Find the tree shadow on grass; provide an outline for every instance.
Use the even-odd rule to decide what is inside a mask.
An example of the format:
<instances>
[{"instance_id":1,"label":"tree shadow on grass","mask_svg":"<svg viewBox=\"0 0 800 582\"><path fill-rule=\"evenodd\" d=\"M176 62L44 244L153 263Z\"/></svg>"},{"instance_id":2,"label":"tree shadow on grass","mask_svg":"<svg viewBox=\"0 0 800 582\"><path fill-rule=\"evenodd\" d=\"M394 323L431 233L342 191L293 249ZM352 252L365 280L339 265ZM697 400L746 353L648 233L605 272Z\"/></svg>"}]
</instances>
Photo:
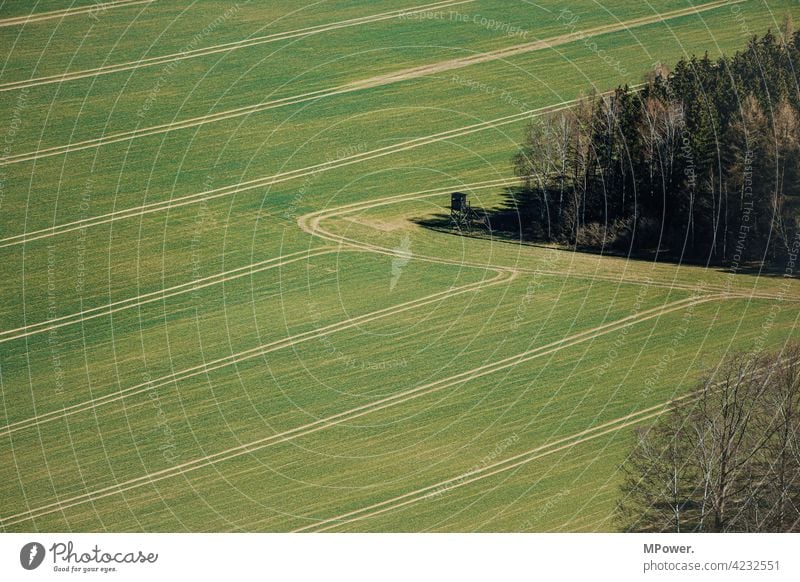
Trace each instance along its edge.
<instances>
[{"instance_id":1,"label":"tree shadow on grass","mask_svg":"<svg viewBox=\"0 0 800 582\"><path fill-rule=\"evenodd\" d=\"M571 253L577 252L589 255L612 257L641 262L694 266L710 269L726 274L737 274L758 277L781 277L798 278L794 273L800 269L787 270L787 264L751 261L735 264L693 258L664 247L636 249L629 243L624 249L608 245L598 247L594 246L559 243L537 235L532 228L525 226L533 221L526 220L527 209L521 208L517 201L525 191L520 187L506 187L503 194L504 202L496 208L484 208L474 209L478 219L459 224L454 223L449 214L439 213L411 220L416 224L424 228L443 234L499 243L525 246Z\"/></svg>"}]
</instances>

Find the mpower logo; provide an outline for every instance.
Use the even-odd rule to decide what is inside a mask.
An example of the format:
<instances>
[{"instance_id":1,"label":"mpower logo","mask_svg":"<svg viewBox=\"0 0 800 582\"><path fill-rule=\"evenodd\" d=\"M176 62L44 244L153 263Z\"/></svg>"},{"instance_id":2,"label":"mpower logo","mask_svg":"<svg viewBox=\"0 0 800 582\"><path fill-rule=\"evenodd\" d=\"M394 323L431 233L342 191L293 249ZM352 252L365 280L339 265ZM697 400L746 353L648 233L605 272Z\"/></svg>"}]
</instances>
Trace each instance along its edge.
<instances>
[{"instance_id":1,"label":"mpower logo","mask_svg":"<svg viewBox=\"0 0 800 582\"><path fill-rule=\"evenodd\" d=\"M23 546L20 552L20 562L23 568L27 570L33 570L40 566L44 559L46 554L44 546L37 542L29 542Z\"/></svg>"}]
</instances>

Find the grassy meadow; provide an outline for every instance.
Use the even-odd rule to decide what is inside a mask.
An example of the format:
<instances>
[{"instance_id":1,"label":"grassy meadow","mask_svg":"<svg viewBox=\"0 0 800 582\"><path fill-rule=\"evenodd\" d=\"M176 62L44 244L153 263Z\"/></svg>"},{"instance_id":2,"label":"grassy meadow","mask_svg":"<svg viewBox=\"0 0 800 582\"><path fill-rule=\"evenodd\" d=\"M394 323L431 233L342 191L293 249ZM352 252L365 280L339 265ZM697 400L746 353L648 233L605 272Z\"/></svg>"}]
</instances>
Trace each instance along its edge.
<instances>
[{"instance_id":1,"label":"grassy meadow","mask_svg":"<svg viewBox=\"0 0 800 582\"><path fill-rule=\"evenodd\" d=\"M800 284L793 278L598 255L424 228L419 221L448 212L450 190L467 191L473 206L497 207L514 179L511 161L531 117L588 92L639 83L656 62L670 63L687 54L729 54L800 8L789 0L712 3L676 0L653 4L623 0L526 3L485 0L442 2L332 0L305 6L292 2L155 2L0 26L0 269L0 531L612 531L620 465L631 445L631 431L692 390L698 379L735 350L779 347L798 335ZM537 42L548 41L521 52L456 67L454 60ZM0 2L0 21L31 14L28 2ZM85 7L89 2L49 0L35 4L37 13ZM560 37L610 26L579 40Z\"/></svg>"}]
</instances>

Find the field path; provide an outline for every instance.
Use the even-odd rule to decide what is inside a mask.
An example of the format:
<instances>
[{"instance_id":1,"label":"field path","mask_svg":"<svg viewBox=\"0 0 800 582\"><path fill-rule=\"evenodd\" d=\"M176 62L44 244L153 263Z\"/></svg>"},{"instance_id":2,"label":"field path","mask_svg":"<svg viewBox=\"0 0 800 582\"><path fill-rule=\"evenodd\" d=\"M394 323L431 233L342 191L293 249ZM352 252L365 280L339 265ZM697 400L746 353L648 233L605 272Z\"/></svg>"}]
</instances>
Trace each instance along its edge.
<instances>
[{"instance_id":1,"label":"field path","mask_svg":"<svg viewBox=\"0 0 800 582\"><path fill-rule=\"evenodd\" d=\"M106 2L89 4L89 5L53 11L37 13L0 20L0 27L5 27L21 25L82 14L104 12L105 10L143 4L149 4L156 0L113 0Z\"/></svg>"},{"instance_id":2,"label":"field path","mask_svg":"<svg viewBox=\"0 0 800 582\"><path fill-rule=\"evenodd\" d=\"M673 401L669 401L619 418L539 446L520 454L462 474L446 480L402 494L392 498L330 518L322 519L310 525L295 529L293 533L313 531L318 532L330 531L340 526L370 518L426 500L460 487L516 468L533 461L554 453L566 450L574 446L618 431L625 428L659 416L668 410Z\"/></svg>"},{"instance_id":3,"label":"field path","mask_svg":"<svg viewBox=\"0 0 800 582\"><path fill-rule=\"evenodd\" d=\"M31 241L49 238L63 234L128 218L135 218L148 214L231 196L254 189L262 188L371 160L451 139L499 127L540 115L557 111L570 107L577 100L571 100L555 105L547 106L462 127L408 140L395 144L359 153L299 169L280 173L202 192L137 206L7 237L0 239L0 248L10 247Z\"/></svg>"},{"instance_id":4,"label":"field path","mask_svg":"<svg viewBox=\"0 0 800 582\"><path fill-rule=\"evenodd\" d=\"M448 0L422 6L417 6L396 10L288 31L244 39L239 41L224 43L182 52L144 58L134 61L104 65L99 67L0 84L0 92L64 82L165 64L213 54L231 52L236 50L280 41L307 37L326 32L397 18L398 16L442 9L476 1L474 0Z\"/></svg>"},{"instance_id":5,"label":"field path","mask_svg":"<svg viewBox=\"0 0 800 582\"><path fill-rule=\"evenodd\" d=\"M586 38L629 29L715 9L732 4L740 3L746 0L716 0L713 2L693 7L601 26L586 30L557 36L552 38L454 59L380 75L366 79L347 83L331 89L324 89L247 106L145 128L131 130L74 143L46 148L3 158L0 162L0 166L29 161L102 146L148 136L157 135L240 117L280 107L313 101L329 97L388 85L412 79L462 68L481 63L507 58L511 56L554 47Z\"/></svg>"},{"instance_id":6,"label":"field path","mask_svg":"<svg viewBox=\"0 0 800 582\"><path fill-rule=\"evenodd\" d=\"M337 332L349 329L466 293L508 282L514 278L515 273L501 269L495 277L462 286L451 288L410 301L392 306L281 339L179 371L102 396L9 424L0 428L0 438L21 430L38 426L45 423L86 411L164 386L191 378L208 374L209 372L252 359L274 351L284 349Z\"/></svg>"},{"instance_id":7,"label":"field path","mask_svg":"<svg viewBox=\"0 0 800 582\"><path fill-rule=\"evenodd\" d=\"M265 271L333 252L338 249L329 246L301 251L254 263L209 276L155 291L146 293L66 315L8 330L0 331L0 344L71 325L78 324L124 310L138 307L205 288L252 275Z\"/></svg>"},{"instance_id":8,"label":"field path","mask_svg":"<svg viewBox=\"0 0 800 582\"><path fill-rule=\"evenodd\" d=\"M450 386L476 379L564 349L620 329L696 305L723 298L722 296L705 296L682 299L586 330L546 345L427 384L403 391L370 403L329 416L304 425L171 467L132 479L15 514L0 518L0 527L5 527L127 491L258 451L266 447L296 439L355 419L444 389Z\"/></svg>"}]
</instances>

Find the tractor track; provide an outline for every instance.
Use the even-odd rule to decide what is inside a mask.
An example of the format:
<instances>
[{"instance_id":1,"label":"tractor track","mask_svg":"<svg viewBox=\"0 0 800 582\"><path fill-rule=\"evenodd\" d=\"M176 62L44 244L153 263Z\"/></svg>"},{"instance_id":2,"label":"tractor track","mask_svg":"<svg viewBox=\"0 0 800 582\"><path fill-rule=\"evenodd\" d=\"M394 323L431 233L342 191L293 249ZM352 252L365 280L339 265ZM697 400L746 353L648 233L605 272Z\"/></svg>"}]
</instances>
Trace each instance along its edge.
<instances>
[{"instance_id":1,"label":"tractor track","mask_svg":"<svg viewBox=\"0 0 800 582\"><path fill-rule=\"evenodd\" d=\"M340 515L335 517L327 518L294 530L292 532L304 532L308 531L321 532L329 531L338 527L366 519L408 506L465 485L518 468L530 462L557 452L565 451L575 446L658 417L668 411L677 403L691 403L699 400L701 396L700 390L696 390L645 409L634 412L555 440L514 455L480 468L471 470L454 477ZM788 366L792 362L784 360L781 365Z\"/></svg>"},{"instance_id":2,"label":"tractor track","mask_svg":"<svg viewBox=\"0 0 800 582\"><path fill-rule=\"evenodd\" d=\"M328 247L320 247L293 253L275 258L257 262L209 276L155 291L142 294L70 314L8 330L0 331L0 344L61 328L67 326L82 323L97 318L107 316L120 311L138 307L205 288L252 275L272 269L333 252L336 248Z\"/></svg>"},{"instance_id":3,"label":"tractor track","mask_svg":"<svg viewBox=\"0 0 800 582\"><path fill-rule=\"evenodd\" d=\"M112 0L101 3L95 3L78 7L32 14L0 20L0 27L8 27L40 22L48 20L83 14L97 12L102 12L109 9L126 7L143 4L150 4L156 0Z\"/></svg>"},{"instance_id":4,"label":"tractor track","mask_svg":"<svg viewBox=\"0 0 800 582\"><path fill-rule=\"evenodd\" d=\"M357 407L283 432L193 460L179 465L13 515L0 518L0 527L6 527L110 496L258 451L268 446L298 438L422 396L528 362L624 328L707 302L742 297L730 292L689 297L652 308L577 333L567 337L482 366ZM139 385L96 399L9 425L0 430L1 437L60 418L95 408L167 384L195 376L263 354L266 350L281 349L312 338L418 307L453 295L512 280L518 271L497 266L498 276L487 282L482 281L389 308L242 352L234 356L223 358L144 384ZM316 236L320 236L319 225L325 213L316 212L299 219L298 224ZM340 244L381 253L392 251L375 245L363 244L355 245L335 236ZM350 210L363 208L363 204L386 205L386 199L347 205ZM449 264L454 261L423 257L422 259ZM514 461L521 465L534 459L526 458ZM333 209L326 214L341 214L343 209ZM410 501L404 497L400 502L406 506ZM410 199L402 195L394 198ZM382 513L386 508L375 508ZM476 475L471 478L484 478Z\"/></svg>"},{"instance_id":5,"label":"tractor track","mask_svg":"<svg viewBox=\"0 0 800 582\"><path fill-rule=\"evenodd\" d=\"M0 529L24 522L253 453L266 447L296 439L441 390L486 376L594 339L603 335L703 303L728 299L775 298L774 296L729 292L710 292L718 289L705 288L701 294L663 304L571 335L556 341L420 386L275 434L122 482L0 518ZM497 273L494 278L458 287L269 343L107 395L0 427L1 437L144 392L306 341L430 304L455 295L510 282L521 273L538 273L565 276L571 275L539 270L476 264L435 257L414 255L415 260L493 270ZM404 507L428 498L436 491L445 491L516 468L534 460L663 414L673 401L692 396L687 395L559 439L484 467L339 516L324 519L298 529L323 531ZM184 293L201 280L204 287L254 273L256 267L261 270L332 252L332 247L322 247L296 257L288 255L99 307L51 321L0 332L0 343L18 338L3 339L6 334L23 337L48 330L47 325L68 325L131 307ZM330 233L320 227L323 220L347 213L387 204L442 194L441 190L395 196L308 214L297 221L304 231L329 242L335 242L347 249L394 255L394 250ZM123 216L113 213L64 225L64 230L47 229L3 239L0 247L36 240L28 235L52 236L72 230L168 208L172 201L119 211ZM243 191L234 186L177 199L178 206ZM678 12L693 13L729 4L721 1ZM451 135L438 134L398 144L409 150L408 144L431 138L450 139ZM450 131L480 131L497 125L486 126L487 122ZM537 112L552 111L568 106L564 103L520 114L531 116ZM696 291L691 286L663 283L638 282ZM583 277L625 283L637 282L596 275ZM509 116L516 119L499 118L499 125L516 122L519 116ZM495 187L504 181L498 180L491 184L475 187ZM261 187L246 182L244 189ZM663 19L677 17L669 13L659 17Z\"/></svg>"},{"instance_id":6,"label":"tractor track","mask_svg":"<svg viewBox=\"0 0 800 582\"><path fill-rule=\"evenodd\" d=\"M304 231L311 235L342 246L346 246L383 254L394 255L393 249L359 241L325 230L322 226L322 222L345 214L373 209L382 206L443 195L451 191L449 188L397 195L353 203L333 209L313 212L302 216L298 219L298 226ZM697 292L699 286L675 282L658 281L650 279L628 279L607 275L574 273L544 269L528 268L515 265L507 268L522 274L540 275L602 281L620 284L644 285L661 288ZM703 283L701 287L704 292L724 294L741 299L779 300L792 302L800 301L800 297L780 297L770 293L738 291L719 285L710 285ZM499 180L490 182L458 185L466 191L515 184L511 181ZM488 265L469 261L438 259L456 265L487 269ZM421 258L432 259L433 257L422 255L414 255ZM496 268L502 268L497 265L491 265Z\"/></svg>"},{"instance_id":7,"label":"tractor track","mask_svg":"<svg viewBox=\"0 0 800 582\"><path fill-rule=\"evenodd\" d=\"M234 195L251 190L266 187L371 160L482 131L493 129L533 117L565 109L574 104L577 100L570 100L562 103L539 108L413 139L334 160L206 191L120 210L0 239L0 248L4 248L53 237L70 232L154 213Z\"/></svg>"},{"instance_id":8,"label":"tractor track","mask_svg":"<svg viewBox=\"0 0 800 582\"><path fill-rule=\"evenodd\" d=\"M611 332L695 305L719 299L725 296L708 296L683 299L577 333L568 337L474 369L393 395L286 431L234 447L162 470L45 505L16 514L0 518L0 527L6 527L137 488L258 451L266 447L285 442L397 405L446 388L485 376L558 351L601 336Z\"/></svg>"},{"instance_id":9,"label":"tractor track","mask_svg":"<svg viewBox=\"0 0 800 582\"><path fill-rule=\"evenodd\" d=\"M599 35L628 30L637 27L698 13L741 2L746 0L716 0L706 4L597 27L590 29L496 50L448 60L384 74L369 78L351 82L329 89L323 89L228 110L150 127L126 131L60 146L55 146L6 157L0 160L0 166L19 163L107 145L199 126L258 113L280 107L314 101L325 98L383 86L458 69L481 63L505 59L509 57L540 50L549 49L565 44Z\"/></svg>"},{"instance_id":10,"label":"tractor track","mask_svg":"<svg viewBox=\"0 0 800 582\"><path fill-rule=\"evenodd\" d=\"M548 276L600 280L620 284L645 285L697 293L697 287L675 283L660 283L655 281L627 280L610 276L573 274L547 270L489 265L415 254L415 259L433 263L497 271L497 277L487 282L481 281L353 318L259 346L201 365L100 397L9 424L0 428L0 437L28 428L124 399L170 383L186 379L234 364L325 335L431 303L445 297L503 282L497 280L508 274L508 281L520 274L540 274ZM343 250L368 252L394 256L395 250L336 235L322 229L321 222L325 219L394 203L441 195L450 189L434 189L349 204L300 216L298 226L309 235L340 245L301 252L242 267L197 281L193 281L174 287L121 301L114 307L108 305L94 308L97 312L89 315L86 319L106 315L112 310L126 309L144 303L162 299L167 291L172 291L170 296L191 291L202 281L202 286L208 286L257 272L255 267L267 263L258 270L277 267L288 263ZM775 295L738 292L704 285L703 291L709 297L736 299L757 299L776 300ZM506 183L505 178L459 186L469 190L497 187ZM23 337L47 330L42 327L51 322L41 322L36 329L24 331ZM73 319L76 314L57 324L61 326L77 323L85 319ZM612 323L628 321L635 314ZM17 337L0 338L0 343ZM795 298L783 298L791 302Z\"/></svg>"},{"instance_id":11,"label":"tractor track","mask_svg":"<svg viewBox=\"0 0 800 582\"><path fill-rule=\"evenodd\" d=\"M164 386L202 375L231 365L238 364L269 353L338 332L434 303L454 296L506 282L514 278L515 274L509 271L499 271L494 278L449 289L407 302L372 312L251 348L225 357L220 358L143 383L99 397L8 424L0 429L0 437L5 437L21 430L34 427L121 400Z\"/></svg>"},{"instance_id":12,"label":"tractor track","mask_svg":"<svg viewBox=\"0 0 800 582\"><path fill-rule=\"evenodd\" d=\"M230 281L303 260L337 251L344 245L351 250L358 250L394 256L394 250L358 241L331 233L321 228L321 221L354 212L358 212L385 205L443 195L449 192L449 188L439 188L350 204L330 210L325 210L303 215L298 221L300 228L313 236L337 243L340 247L321 247L297 252L231 269L220 273L167 288L131 297L74 313L12 329L0 331L0 344L97 318ZM571 278L634 285L640 285L693 292L697 290L697 286L673 282L662 282L640 279L626 279L609 275L570 273L544 269L528 268L515 265L508 267L498 267L524 274ZM515 179L499 179L489 181L459 185L461 189L476 190L516 184ZM744 299L776 300L776 296L766 293L734 293ZM488 269L489 265L465 261L449 261L454 265ZM721 286L704 285L704 289L710 292L731 292ZM438 262L446 261L437 257L419 257ZM796 301L800 299L782 298L787 301Z\"/></svg>"},{"instance_id":13,"label":"tractor track","mask_svg":"<svg viewBox=\"0 0 800 582\"><path fill-rule=\"evenodd\" d=\"M470 471L434 484L411 491L381 502L295 529L293 533L314 531L319 532L329 531L338 527L367 519L420 502L462 486L511 470L554 453L566 450L574 446L618 431L656 417L669 410L672 400L644 410L639 411L562 438L476 470Z\"/></svg>"},{"instance_id":14,"label":"tractor track","mask_svg":"<svg viewBox=\"0 0 800 582\"><path fill-rule=\"evenodd\" d=\"M336 30L393 19L403 15L441 9L472 2L476 0L449 0L427 5L411 7L407 9L399 9L381 13L266 35L170 54L143 58L138 60L106 65L94 68L45 76L0 84L0 92L8 91L76 80L155 66L214 54L231 52L237 50L285 40L297 39Z\"/></svg>"}]
</instances>

